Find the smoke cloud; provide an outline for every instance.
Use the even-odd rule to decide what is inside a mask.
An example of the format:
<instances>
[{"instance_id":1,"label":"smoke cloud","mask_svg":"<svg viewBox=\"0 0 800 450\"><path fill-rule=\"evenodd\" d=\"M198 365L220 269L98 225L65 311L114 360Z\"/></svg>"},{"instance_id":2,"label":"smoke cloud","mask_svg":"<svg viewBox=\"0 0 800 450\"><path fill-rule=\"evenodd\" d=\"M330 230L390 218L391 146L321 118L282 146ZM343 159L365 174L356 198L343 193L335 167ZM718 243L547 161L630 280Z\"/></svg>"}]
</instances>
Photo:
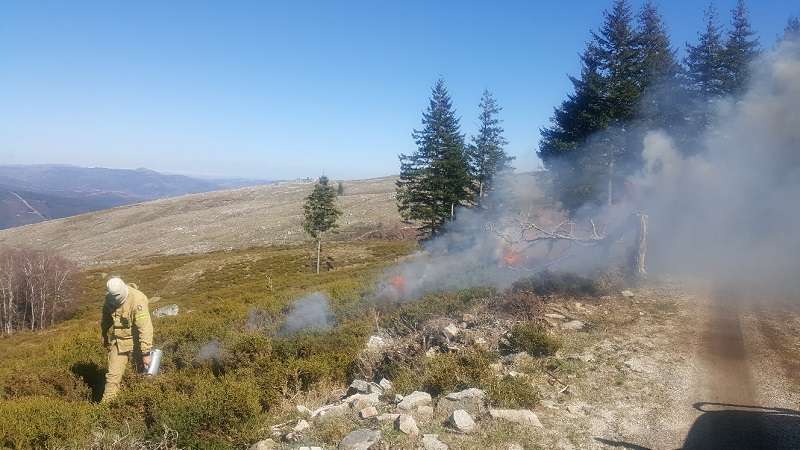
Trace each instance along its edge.
<instances>
[{"instance_id":1,"label":"smoke cloud","mask_svg":"<svg viewBox=\"0 0 800 450\"><path fill-rule=\"evenodd\" d=\"M326 331L331 329L335 324L335 317L330 307L328 296L320 292L315 292L298 299L294 301L285 321L278 334L282 336L288 336L302 332L313 331Z\"/></svg>"},{"instance_id":2,"label":"smoke cloud","mask_svg":"<svg viewBox=\"0 0 800 450\"><path fill-rule=\"evenodd\" d=\"M442 234L424 243L422 250L407 261L389 269L380 283L377 298L404 302L432 292L483 286L506 288L519 279L548 268L584 272L608 266L615 255L622 258L636 237L627 219L640 212L649 215L649 273L705 276L720 282L733 281L795 289L800 287L800 201L800 44L787 41L774 50L766 53L754 64L751 86L741 98L709 103L711 125L700 139L700 148L677 148L678 139L660 130L647 131L643 143L644 170L631 181L631 192L613 207L578 215L595 219L582 224L571 223L564 214L546 205L535 175L502 176L496 189L480 208L458 210L457 217ZM614 248L589 244L599 235L611 236ZM578 240L547 239L571 235Z\"/></svg>"}]
</instances>

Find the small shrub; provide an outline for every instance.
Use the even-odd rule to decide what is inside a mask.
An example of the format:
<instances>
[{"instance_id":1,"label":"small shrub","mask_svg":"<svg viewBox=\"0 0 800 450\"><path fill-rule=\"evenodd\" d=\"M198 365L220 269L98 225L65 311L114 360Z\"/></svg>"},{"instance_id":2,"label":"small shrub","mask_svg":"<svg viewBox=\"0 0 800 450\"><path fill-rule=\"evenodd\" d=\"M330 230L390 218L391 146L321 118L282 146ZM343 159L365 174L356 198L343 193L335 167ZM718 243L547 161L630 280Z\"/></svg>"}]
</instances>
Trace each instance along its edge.
<instances>
[{"instance_id":1,"label":"small shrub","mask_svg":"<svg viewBox=\"0 0 800 450\"><path fill-rule=\"evenodd\" d=\"M528 382L522 378L506 376L489 383L486 387L489 403L493 406L503 408L531 408L537 405L541 399L539 392Z\"/></svg>"},{"instance_id":2,"label":"small shrub","mask_svg":"<svg viewBox=\"0 0 800 450\"><path fill-rule=\"evenodd\" d=\"M94 408L91 404L84 402L71 402L58 399L42 397L29 397L6 401L0 401L0 447L15 449L44 448L82 448L89 437L94 417Z\"/></svg>"},{"instance_id":3,"label":"small shrub","mask_svg":"<svg viewBox=\"0 0 800 450\"><path fill-rule=\"evenodd\" d=\"M481 385L492 376L490 365L492 361L491 354L478 350L469 350L461 353L450 353L442 354L431 357L422 357L420 365L415 369L410 369L403 367L397 367L394 380L395 386L400 392L408 392L419 389L424 390L434 396Z\"/></svg>"},{"instance_id":4,"label":"small shrub","mask_svg":"<svg viewBox=\"0 0 800 450\"><path fill-rule=\"evenodd\" d=\"M561 342L558 338L551 335L541 326L531 323L521 323L513 326L509 334L508 341L507 350L511 352L526 352L531 355L540 357L553 355L561 346Z\"/></svg>"},{"instance_id":5,"label":"small shrub","mask_svg":"<svg viewBox=\"0 0 800 450\"><path fill-rule=\"evenodd\" d=\"M561 295L578 297L595 296L601 295L603 291L601 285L597 280L581 276L577 274L569 272L554 272L546 270L533 275L534 276L517 281L512 288L515 291L531 291L538 295L543 296Z\"/></svg>"}]
</instances>

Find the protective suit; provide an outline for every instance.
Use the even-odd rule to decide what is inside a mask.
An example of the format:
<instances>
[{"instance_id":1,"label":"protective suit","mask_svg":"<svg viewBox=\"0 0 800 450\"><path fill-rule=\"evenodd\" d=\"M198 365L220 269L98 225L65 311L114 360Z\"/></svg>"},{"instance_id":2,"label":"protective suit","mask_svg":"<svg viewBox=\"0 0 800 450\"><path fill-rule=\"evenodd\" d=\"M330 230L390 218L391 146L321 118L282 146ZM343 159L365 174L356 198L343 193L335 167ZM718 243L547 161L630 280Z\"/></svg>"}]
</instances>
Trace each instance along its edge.
<instances>
[{"instance_id":1,"label":"protective suit","mask_svg":"<svg viewBox=\"0 0 800 450\"><path fill-rule=\"evenodd\" d=\"M108 352L108 367L104 392L102 402L112 400L118 393L121 380L129 362L134 355L148 355L153 345L153 327L148 308L148 298L133 285L127 285L118 278L111 278L107 285L108 291L103 309L101 324L101 332L104 344Z\"/></svg>"}]
</instances>

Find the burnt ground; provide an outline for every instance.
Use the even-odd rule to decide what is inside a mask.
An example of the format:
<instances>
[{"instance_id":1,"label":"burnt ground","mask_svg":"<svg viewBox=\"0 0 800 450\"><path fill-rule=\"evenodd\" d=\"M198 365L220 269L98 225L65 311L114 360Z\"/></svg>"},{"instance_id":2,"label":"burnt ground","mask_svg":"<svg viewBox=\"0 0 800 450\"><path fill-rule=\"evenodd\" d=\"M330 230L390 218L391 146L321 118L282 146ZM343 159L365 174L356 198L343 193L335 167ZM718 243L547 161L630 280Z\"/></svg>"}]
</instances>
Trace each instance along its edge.
<instances>
[{"instance_id":1,"label":"burnt ground","mask_svg":"<svg viewBox=\"0 0 800 450\"><path fill-rule=\"evenodd\" d=\"M800 449L800 306L792 299L768 297L759 292L701 287L688 294L676 285L660 284L637 290L634 299L615 297L602 302L575 305L567 301L564 305L591 325L588 331L567 335L567 349L562 358L576 360L579 366L568 379L569 391L560 394L560 385L544 388L547 405L536 409L547 431L529 444L543 448L711 449Z\"/></svg>"}]
</instances>

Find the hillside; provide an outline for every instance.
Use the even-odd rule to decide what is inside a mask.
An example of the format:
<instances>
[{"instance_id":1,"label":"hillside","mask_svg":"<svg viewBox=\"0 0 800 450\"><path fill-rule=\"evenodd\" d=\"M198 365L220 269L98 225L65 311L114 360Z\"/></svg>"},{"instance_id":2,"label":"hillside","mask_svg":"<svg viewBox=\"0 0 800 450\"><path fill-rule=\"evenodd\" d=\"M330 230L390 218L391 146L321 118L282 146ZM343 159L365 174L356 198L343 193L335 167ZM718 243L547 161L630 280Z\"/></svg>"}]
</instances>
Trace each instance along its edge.
<instances>
[{"instance_id":1,"label":"hillside","mask_svg":"<svg viewBox=\"0 0 800 450\"><path fill-rule=\"evenodd\" d=\"M0 229L8 228L130 204L156 199L263 183L255 181L239 180L207 180L178 175L164 174L146 169L127 170L123 169L89 168L60 165L20 165L16 166L0 166Z\"/></svg>"},{"instance_id":2,"label":"hillside","mask_svg":"<svg viewBox=\"0 0 800 450\"><path fill-rule=\"evenodd\" d=\"M296 242L305 238L301 226L302 204L312 187L311 182L285 182L276 184L189 195L153 201L0 231L0 245L20 246L53 249L83 265L89 265L134 260L144 256L194 253ZM340 232L352 235L381 229L389 231L398 228L400 221L394 199L395 177L344 182L345 192L339 199L344 213L340 221Z\"/></svg>"}]
</instances>

